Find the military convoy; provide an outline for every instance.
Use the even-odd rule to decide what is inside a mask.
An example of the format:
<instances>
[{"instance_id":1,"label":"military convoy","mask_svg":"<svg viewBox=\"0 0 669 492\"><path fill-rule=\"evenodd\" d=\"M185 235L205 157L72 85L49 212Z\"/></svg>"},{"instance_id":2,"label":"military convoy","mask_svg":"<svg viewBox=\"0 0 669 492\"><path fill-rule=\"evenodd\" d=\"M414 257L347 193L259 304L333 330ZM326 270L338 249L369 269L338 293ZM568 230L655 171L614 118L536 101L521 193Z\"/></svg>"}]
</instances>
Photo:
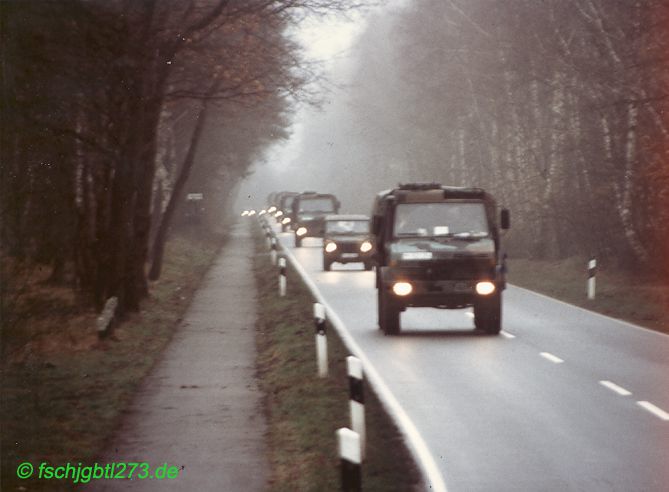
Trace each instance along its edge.
<instances>
[{"instance_id":1,"label":"military convoy","mask_svg":"<svg viewBox=\"0 0 669 492\"><path fill-rule=\"evenodd\" d=\"M386 335L395 335L401 332L400 313L411 307L431 307L445 309L473 308L475 328L496 335L501 331L502 307L502 292L505 288L505 255L501 252L500 241L501 231L510 228L510 213L504 208L499 213L494 198L482 189L444 186L438 183L409 183L378 193L373 202L371 220L362 215L338 215L340 204L334 195L311 192L298 193L284 192L273 195L275 215L282 225L293 229L295 247L300 247L305 237L322 237L323 270L329 271L333 263L362 262L365 270L376 269L378 326Z\"/></svg>"}]
</instances>

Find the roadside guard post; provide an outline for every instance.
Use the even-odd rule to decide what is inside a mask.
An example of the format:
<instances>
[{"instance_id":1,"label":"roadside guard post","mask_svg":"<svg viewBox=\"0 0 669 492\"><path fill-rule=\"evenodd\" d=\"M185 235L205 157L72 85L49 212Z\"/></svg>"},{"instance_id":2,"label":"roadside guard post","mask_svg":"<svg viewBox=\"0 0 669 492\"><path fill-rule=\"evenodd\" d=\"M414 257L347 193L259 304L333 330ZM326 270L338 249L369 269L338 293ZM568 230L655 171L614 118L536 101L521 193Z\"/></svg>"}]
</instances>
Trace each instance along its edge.
<instances>
[{"instance_id":1,"label":"roadside guard post","mask_svg":"<svg viewBox=\"0 0 669 492\"><path fill-rule=\"evenodd\" d=\"M328 365L327 344L325 318L325 310L323 305L319 303L314 303L314 310L315 332L317 358L318 372L319 377L323 378L328 376Z\"/></svg>"},{"instance_id":2,"label":"roadside guard post","mask_svg":"<svg viewBox=\"0 0 669 492\"><path fill-rule=\"evenodd\" d=\"M286 294L286 260L283 256L278 259L279 271L279 293L280 297L284 297Z\"/></svg>"},{"instance_id":3,"label":"roadside guard post","mask_svg":"<svg viewBox=\"0 0 669 492\"><path fill-rule=\"evenodd\" d=\"M338 442L339 454L341 465L342 491L347 492L357 492L361 491L361 467L360 444L360 438L357 433L347 428L341 428L336 431Z\"/></svg>"},{"instance_id":4,"label":"roadside guard post","mask_svg":"<svg viewBox=\"0 0 669 492\"><path fill-rule=\"evenodd\" d=\"M361 360L354 356L346 357L350 397L349 407L350 405L351 429L359 435L361 460L364 460L365 454L366 435L365 426L364 391L363 369Z\"/></svg>"},{"instance_id":5,"label":"roadside guard post","mask_svg":"<svg viewBox=\"0 0 669 492\"><path fill-rule=\"evenodd\" d=\"M275 265L277 264L277 245L276 240L273 236L271 239L271 250L270 252L272 264Z\"/></svg>"},{"instance_id":6,"label":"roadside guard post","mask_svg":"<svg viewBox=\"0 0 669 492\"><path fill-rule=\"evenodd\" d=\"M591 258L588 263L588 272L587 295L588 299L592 300L595 299L596 281L596 277L597 262L595 258Z\"/></svg>"}]
</instances>

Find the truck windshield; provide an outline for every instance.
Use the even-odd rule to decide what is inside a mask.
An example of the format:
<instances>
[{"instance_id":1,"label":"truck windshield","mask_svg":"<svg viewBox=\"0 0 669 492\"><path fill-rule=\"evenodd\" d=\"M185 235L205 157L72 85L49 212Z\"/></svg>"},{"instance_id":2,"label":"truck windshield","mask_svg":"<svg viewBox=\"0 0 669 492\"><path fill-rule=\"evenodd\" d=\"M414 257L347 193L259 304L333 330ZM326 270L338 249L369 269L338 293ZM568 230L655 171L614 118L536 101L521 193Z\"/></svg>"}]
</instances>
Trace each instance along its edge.
<instances>
[{"instance_id":1,"label":"truck windshield","mask_svg":"<svg viewBox=\"0 0 669 492\"><path fill-rule=\"evenodd\" d=\"M286 196L281 199L281 210L287 210L291 208L293 200L294 200L294 196Z\"/></svg>"},{"instance_id":2,"label":"truck windshield","mask_svg":"<svg viewBox=\"0 0 669 492\"><path fill-rule=\"evenodd\" d=\"M308 199L300 199L299 204L299 212L334 212L335 210L333 199L329 198L312 198Z\"/></svg>"},{"instance_id":3,"label":"truck windshield","mask_svg":"<svg viewBox=\"0 0 669 492\"><path fill-rule=\"evenodd\" d=\"M466 238L475 238L487 236L489 232L484 205L480 202L441 202L439 203L402 203L397 205L395 217L394 232L395 237L414 236L429 237L450 236Z\"/></svg>"},{"instance_id":4,"label":"truck windshield","mask_svg":"<svg viewBox=\"0 0 669 492\"><path fill-rule=\"evenodd\" d=\"M332 234L364 234L369 232L369 222L365 220L339 220L335 221L326 221L326 232Z\"/></svg>"}]
</instances>

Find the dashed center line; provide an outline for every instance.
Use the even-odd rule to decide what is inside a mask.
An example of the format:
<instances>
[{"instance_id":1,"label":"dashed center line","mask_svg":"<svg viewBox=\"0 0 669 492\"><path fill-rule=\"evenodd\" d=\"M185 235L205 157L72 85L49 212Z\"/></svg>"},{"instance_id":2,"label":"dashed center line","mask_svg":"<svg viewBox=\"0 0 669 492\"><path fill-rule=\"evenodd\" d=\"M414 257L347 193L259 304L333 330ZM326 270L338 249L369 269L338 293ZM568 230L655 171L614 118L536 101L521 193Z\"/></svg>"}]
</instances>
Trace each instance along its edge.
<instances>
[{"instance_id":1,"label":"dashed center line","mask_svg":"<svg viewBox=\"0 0 669 492\"><path fill-rule=\"evenodd\" d=\"M559 364L564 362L564 360L550 353L546 352L541 352L540 355L546 359L556 364Z\"/></svg>"},{"instance_id":2,"label":"dashed center line","mask_svg":"<svg viewBox=\"0 0 669 492\"><path fill-rule=\"evenodd\" d=\"M637 405L641 406L643 408L656 416L662 420L669 421L669 413L668 413L651 403L647 401L637 401Z\"/></svg>"},{"instance_id":3,"label":"dashed center line","mask_svg":"<svg viewBox=\"0 0 669 492\"><path fill-rule=\"evenodd\" d=\"M503 330L499 332L501 333L500 334L506 338L511 339L516 338L516 336L509 332Z\"/></svg>"},{"instance_id":4,"label":"dashed center line","mask_svg":"<svg viewBox=\"0 0 669 492\"><path fill-rule=\"evenodd\" d=\"M631 392L612 382L610 381L602 380L598 382L603 386L613 391L622 396L628 396L632 394Z\"/></svg>"}]
</instances>

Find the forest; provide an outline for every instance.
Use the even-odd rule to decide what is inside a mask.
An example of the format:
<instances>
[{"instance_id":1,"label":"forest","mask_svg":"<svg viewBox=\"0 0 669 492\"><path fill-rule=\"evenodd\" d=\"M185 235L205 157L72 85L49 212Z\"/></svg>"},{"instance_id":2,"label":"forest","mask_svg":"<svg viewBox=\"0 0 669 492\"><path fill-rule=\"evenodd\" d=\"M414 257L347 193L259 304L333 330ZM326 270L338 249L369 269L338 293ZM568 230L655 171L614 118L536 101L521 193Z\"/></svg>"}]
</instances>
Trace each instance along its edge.
<instances>
[{"instance_id":1,"label":"forest","mask_svg":"<svg viewBox=\"0 0 669 492\"><path fill-rule=\"evenodd\" d=\"M228 212L230 194L262 149L276 139L285 138L291 103L304 97L304 84L316 74L301 59L300 49L287 31L303 17L345 10L352 3L327 0L113 0L7 1L1 3L2 41L2 139L0 204L2 245L3 266L37 264L52 268L51 280L70 283L81 295L82 301L100 308L110 296L118 297L121 311L137 311L141 300L149 294L149 281L159 278L165 241L190 191L206 196L208 226L217 227ZM14 273L6 270L2 275L8 280Z\"/></svg>"},{"instance_id":2,"label":"forest","mask_svg":"<svg viewBox=\"0 0 669 492\"><path fill-rule=\"evenodd\" d=\"M669 118L668 103L669 3L663 0L626 1L620 0L503 0L459 1L428 0L408 3L391 18L376 17L360 42L361 58L354 79L348 117L365 136L357 151L362 171L390 180L434 180L455 185L480 186L493 191L501 204L512 210L514 221L508 249L518 256L544 258L593 255L625 269L669 273L667 246L669 239Z\"/></svg>"}]
</instances>

